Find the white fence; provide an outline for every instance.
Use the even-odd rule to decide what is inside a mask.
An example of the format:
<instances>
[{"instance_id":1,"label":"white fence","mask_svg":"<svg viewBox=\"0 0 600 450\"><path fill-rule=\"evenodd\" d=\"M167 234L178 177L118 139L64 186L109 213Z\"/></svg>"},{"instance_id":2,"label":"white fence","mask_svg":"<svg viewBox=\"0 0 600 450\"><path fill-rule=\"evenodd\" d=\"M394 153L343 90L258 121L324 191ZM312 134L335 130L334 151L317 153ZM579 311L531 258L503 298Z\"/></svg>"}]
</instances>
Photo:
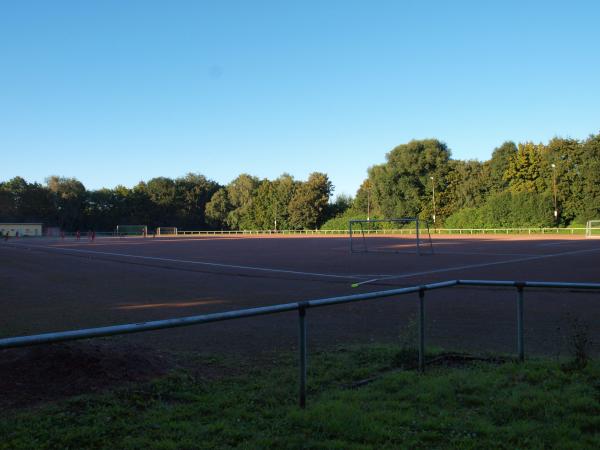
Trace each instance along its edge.
<instances>
[{"instance_id":1,"label":"white fence","mask_svg":"<svg viewBox=\"0 0 600 450\"><path fill-rule=\"evenodd\" d=\"M530 228L473 228L469 229L449 228L442 228L430 229L430 233L439 235L488 234L528 234L526 235L538 234L585 235L586 228L540 228L532 227ZM346 229L339 230L230 230L208 231L177 231L177 235L187 235L191 236L196 235L346 235L350 232ZM404 235L415 234L416 230L413 228L403 228L399 229L364 230L365 234L379 234L384 235L395 234Z\"/></svg>"}]
</instances>

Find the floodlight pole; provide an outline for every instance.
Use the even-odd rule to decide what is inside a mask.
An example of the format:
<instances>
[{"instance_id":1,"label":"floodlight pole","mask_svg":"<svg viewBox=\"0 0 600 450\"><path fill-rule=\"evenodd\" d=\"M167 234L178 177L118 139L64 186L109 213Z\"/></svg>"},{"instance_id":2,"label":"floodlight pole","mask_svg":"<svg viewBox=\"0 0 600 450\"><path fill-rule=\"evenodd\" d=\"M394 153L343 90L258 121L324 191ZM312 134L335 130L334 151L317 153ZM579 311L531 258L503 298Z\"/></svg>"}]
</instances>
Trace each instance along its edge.
<instances>
[{"instance_id":1,"label":"floodlight pole","mask_svg":"<svg viewBox=\"0 0 600 450\"><path fill-rule=\"evenodd\" d=\"M557 200L557 195L556 174L556 164L553 163L551 164L553 176L553 189L554 209L554 216L556 224L558 223L558 219Z\"/></svg>"},{"instance_id":2,"label":"floodlight pole","mask_svg":"<svg viewBox=\"0 0 600 450\"><path fill-rule=\"evenodd\" d=\"M435 197L435 191L434 178L433 176L429 176L432 181L432 197L433 213L432 217L433 221L434 225L436 221Z\"/></svg>"},{"instance_id":3,"label":"floodlight pole","mask_svg":"<svg viewBox=\"0 0 600 450\"><path fill-rule=\"evenodd\" d=\"M370 187L367 191L368 192L368 196L367 213L367 219L369 222L370 218Z\"/></svg>"}]
</instances>

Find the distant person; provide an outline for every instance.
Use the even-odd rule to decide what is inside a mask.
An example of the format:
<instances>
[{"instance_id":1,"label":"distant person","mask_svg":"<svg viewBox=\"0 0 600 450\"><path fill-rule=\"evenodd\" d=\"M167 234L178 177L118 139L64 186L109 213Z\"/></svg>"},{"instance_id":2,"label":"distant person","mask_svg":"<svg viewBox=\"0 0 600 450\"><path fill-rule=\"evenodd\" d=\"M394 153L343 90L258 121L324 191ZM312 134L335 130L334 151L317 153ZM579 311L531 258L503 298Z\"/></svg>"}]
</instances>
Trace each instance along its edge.
<instances>
[{"instance_id":1,"label":"distant person","mask_svg":"<svg viewBox=\"0 0 600 450\"><path fill-rule=\"evenodd\" d=\"M64 230L61 230L60 232L60 236L63 241L65 238L65 234Z\"/></svg>"},{"instance_id":2,"label":"distant person","mask_svg":"<svg viewBox=\"0 0 600 450\"><path fill-rule=\"evenodd\" d=\"M4 234L3 238L4 236L4 240L5 242L8 241L9 236L9 232L8 231Z\"/></svg>"},{"instance_id":3,"label":"distant person","mask_svg":"<svg viewBox=\"0 0 600 450\"><path fill-rule=\"evenodd\" d=\"M96 233L94 230L91 233L91 238L92 242L95 241Z\"/></svg>"},{"instance_id":4,"label":"distant person","mask_svg":"<svg viewBox=\"0 0 600 450\"><path fill-rule=\"evenodd\" d=\"M16 239L19 239L19 231L17 230L15 234Z\"/></svg>"},{"instance_id":5,"label":"distant person","mask_svg":"<svg viewBox=\"0 0 600 450\"><path fill-rule=\"evenodd\" d=\"M78 240L79 241L81 236L80 232L78 229L76 232L76 240Z\"/></svg>"}]
</instances>

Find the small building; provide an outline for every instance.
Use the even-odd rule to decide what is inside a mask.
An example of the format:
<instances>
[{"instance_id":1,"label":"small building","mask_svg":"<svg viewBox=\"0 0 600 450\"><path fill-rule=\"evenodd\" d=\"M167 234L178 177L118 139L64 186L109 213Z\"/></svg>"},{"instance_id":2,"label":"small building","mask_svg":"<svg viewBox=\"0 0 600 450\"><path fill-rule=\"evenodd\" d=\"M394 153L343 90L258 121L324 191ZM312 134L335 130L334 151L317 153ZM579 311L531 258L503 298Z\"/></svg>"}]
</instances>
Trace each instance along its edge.
<instances>
[{"instance_id":1,"label":"small building","mask_svg":"<svg viewBox=\"0 0 600 450\"><path fill-rule=\"evenodd\" d=\"M19 236L42 236L42 223L0 223L0 235L5 236L7 232L12 237L17 235L17 231Z\"/></svg>"}]
</instances>

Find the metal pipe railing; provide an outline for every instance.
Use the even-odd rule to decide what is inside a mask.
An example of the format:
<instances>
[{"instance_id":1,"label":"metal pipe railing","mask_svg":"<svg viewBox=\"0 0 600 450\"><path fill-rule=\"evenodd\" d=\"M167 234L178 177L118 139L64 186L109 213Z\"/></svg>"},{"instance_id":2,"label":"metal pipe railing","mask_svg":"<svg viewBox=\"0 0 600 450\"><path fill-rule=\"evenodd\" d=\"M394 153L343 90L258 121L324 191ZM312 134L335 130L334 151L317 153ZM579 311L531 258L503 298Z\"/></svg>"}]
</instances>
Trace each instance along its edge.
<instances>
[{"instance_id":1,"label":"metal pipe railing","mask_svg":"<svg viewBox=\"0 0 600 450\"><path fill-rule=\"evenodd\" d=\"M587 229L582 227L564 228L521 227L519 228L431 228L429 233L442 235L447 234L554 234L585 235ZM350 229L310 229L306 230L302 229L300 230L197 230L178 230L177 235L241 235L245 234L254 235L267 235L271 234L290 235L301 235L314 234L319 235L336 234L347 235ZM396 228L394 229L380 229L364 230L365 234L401 234L415 234L416 228Z\"/></svg>"},{"instance_id":2,"label":"metal pipe railing","mask_svg":"<svg viewBox=\"0 0 600 450\"><path fill-rule=\"evenodd\" d=\"M424 371L425 363L425 291L457 286L513 287L517 289L517 352L519 361L523 361L525 357L524 344L524 288L544 288L600 290L600 283L541 282L535 281L463 280L450 280L442 282L361 294L334 297L260 307L208 314L145 322L57 332L5 338L0 339L0 350L84 339L142 332L222 321L294 311L298 311L299 321L299 367L300 371L299 394L299 405L304 408L306 401L308 354L307 343L307 309L409 294L418 293L419 302L418 315L419 330L418 337L418 366L420 371Z\"/></svg>"}]
</instances>

